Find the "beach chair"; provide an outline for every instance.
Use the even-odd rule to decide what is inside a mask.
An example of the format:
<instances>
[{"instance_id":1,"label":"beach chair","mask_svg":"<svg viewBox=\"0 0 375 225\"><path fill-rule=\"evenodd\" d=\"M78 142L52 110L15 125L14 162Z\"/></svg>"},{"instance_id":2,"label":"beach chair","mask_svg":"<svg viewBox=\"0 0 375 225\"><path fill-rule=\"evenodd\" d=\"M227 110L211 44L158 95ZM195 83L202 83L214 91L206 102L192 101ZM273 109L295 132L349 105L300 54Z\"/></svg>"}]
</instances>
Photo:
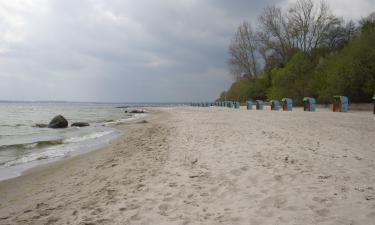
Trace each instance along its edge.
<instances>
[{"instance_id":1,"label":"beach chair","mask_svg":"<svg viewBox=\"0 0 375 225\"><path fill-rule=\"evenodd\" d=\"M234 103L233 101L234 107L234 108L239 109L240 107L240 102L236 101Z\"/></svg>"},{"instance_id":2,"label":"beach chair","mask_svg":"<svg viewBox=\"0 0 375 225\"><path fill-rule=\"evenodd\" d=\"M264 102L261 100L256 100L256 109L259 110L263 110L264 106Z\"/></svg>"},{"instance_id":3,"label":"beach chair","mask_svg":"<svg viewBox=\"0 0 375 225\"><path fill-rule=\"evenodd\" d=\"M293 106L293 102L292 99L288 98L283 98L282 101L282 105L283 111L292 111Z\"/></svg>"},{"instance_id":4,"label":"beach chair","mask_svg":"<svg viewBox=\"0 0 375 225\"><path fill-rule=\"evenodd\" d=\"M271 105L271 110L275 111L279 111L280 107L280 103L279 100L272 100L270 101Z\"/></svg>"},{"instance_id":5,"label":"beach chair","mask_svg":"<svg viewBox=\"0 0 375 225\"><path fill-rule=\"evenodd\" d=\"M308 97L304 97L303 99L304 111L306 111L315 112L316 108L316 102L315 98Z\"/></svg>"},{"instance_id":6,"label":"beach chair","mask_svg":"<svg viewBox=\"0 0 375 225\"><path fill-rule=\"evenodd\" d=\"M333 108L333 112L348 112L349 108L349 102L347 97L345 96L334 96Z\"/></svg>"},{"instance_id":7,"label":"beach chair","mask_svg":"<svg viewBox=\"0 0 375 225\"><path fill-rule=\"evenodd\" d=\"M252 110L253 106L253 102L249 100L250 101L246 101L246 104L247 110Z\"/></svg>"}]
</instances>

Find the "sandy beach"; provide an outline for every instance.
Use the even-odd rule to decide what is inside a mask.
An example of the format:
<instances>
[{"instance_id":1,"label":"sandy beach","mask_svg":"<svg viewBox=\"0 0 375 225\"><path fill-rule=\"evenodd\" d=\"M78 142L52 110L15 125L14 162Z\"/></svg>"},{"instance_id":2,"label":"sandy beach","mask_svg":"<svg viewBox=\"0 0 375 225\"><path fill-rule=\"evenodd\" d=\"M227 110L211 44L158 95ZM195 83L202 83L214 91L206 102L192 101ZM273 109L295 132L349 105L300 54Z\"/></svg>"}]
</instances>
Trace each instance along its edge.
<instances>
[{"instance_id":1,"label":"sandy beach","mask_svg":"<svg viewBox=\"0 0 375 225\"><path fill-rule=\"evenodd\" d=\"M369 111L337 113L322 109L317 112L304 112L298 107L292 112L258 111L245 109L176 107L152 109L146 123L134 122L115 125L124 134L105 148L34 169L20 177L0 182L0 224L87 224L120 224L159 225L218 224L234 225L241 224L335 225L372 225L375 220L375 116Z\"/></svg>"}]
</instances>

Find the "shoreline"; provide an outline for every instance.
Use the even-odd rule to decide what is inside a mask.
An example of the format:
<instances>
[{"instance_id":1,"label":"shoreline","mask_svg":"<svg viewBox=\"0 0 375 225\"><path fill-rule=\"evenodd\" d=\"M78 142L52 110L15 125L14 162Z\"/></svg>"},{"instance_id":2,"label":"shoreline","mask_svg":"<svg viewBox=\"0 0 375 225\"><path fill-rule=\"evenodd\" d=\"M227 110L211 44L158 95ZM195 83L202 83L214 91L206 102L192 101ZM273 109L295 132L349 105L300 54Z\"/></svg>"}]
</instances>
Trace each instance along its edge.
<instances>
[{"instance_id":1,"label":"shoreline","mask_svg":"<svg viewBox=\"0 0 375 225\"><path fill-rule=\"evenodd\" d=\"M121 131L121 135L110 143L108 146L75 156L50 163L34 167L26 171L20 176L6 180L0 181L0 211L0 224L31 224L37 224L54 223L55 219L51 218L47 219L41 218L50 214L55 208L45 208L45 204L46 200L50 198L50 189L52 188L61 192L69 192L74 195L75 191L70 192L69 188L79 188L81 185L80 177L87 171L96 177L92 180L87 177L85 181L91 184L99 177L102 171L97 174L95 170L110 169L115 168L117 160L112 156L117 154L118 146L128 142L140 142L136 140L143 137L139 132L145 133L148 129L149 123L139 123L140 119L131 121L116 124L112 125L117 129ZM162 117L161 113L150 110L146 121L158 120L158 118ZM25 215L27 219L21 219L17 217L21 214L27 214L33 211L34 215ZM12 216L16 216L16 220L8 221ZM131 155L131 152L125 152L126 155ZM78 182L72 185L71 181L76 181ZM77 212L74 209L71 216ZM76 177L72 180L68 177ZM111 176L107 172L106 176ZM44 201L40 201L41 197Z\"/></svg>"},{"instance_id":2,"label":"shoreline","mask_svg":"<svg viewBox=\"0 0 375 225\"><path fill-rule=\"evenodd\" d=\"M111 145L124 138L125 134L128 131L123 129L128 125L131 125L138 122L151 116L151 113L146 113L148 114L141 117L134 117L130 118L125 121L115 122L109 122L111 128L113 128L117 130L118 134L115 138L110 140L105 146L98 147L93 149L88 149L78 152L77 153L67 157L57 159L54 161L39 165L33 167L24 171L23 171L21 175L10 179L19 178L32 174L36 172L42 172L47 169L45 168L57 166L58 163L64 164L68 162L70 160L72 160L81 156L81 157L85 158L86 155L93 153L97 151L104 151L109 148L111 148ZM5 180L0 180L0 184L1 186L1 182L9 180L9 179Z\"/></svg>"},{"instance_id":3,"label":"shoreline","mask_svg":"<svg viewBox=\"0 0 375 225\"><path fill-rule=\"evenodd\" d=\"M39 168L21 177L0 182L0 224L194 224L344 224L348 222L355 224L371 224L375 217L375 176L373 128L375 124L373 115L362 113L302 112L247 111L243 109L177 107L175 108L155 108L147 119L148 123L133 123L117 125L126 132L105 148Z\"/></svg>"},{"instance_id":4,"label":"shoreline","mask_svg":"<svg viewBox=\"0 0 375 225\"><path fill-rule=\"evenodd\" d=\"M146 118L148 114L135 114L134 116L129 118L116 121L103 123L101 126L110 128L104 131L108 133L104 137L94 138L88 142L84 145L79 142L80 146L70 146L70 148L75 147L74 150L66 150L68 155L61 156L42 158L41 160L37 159L33 161L22 163L12 166L0 168L0 182L3 181L21 176L29 170L31 170L37 167L58 162L62 160L66 160L71 158L82 154L86 154L90 152L104 148L110 144L113 141L122 136L121 131L115 128L116 124L130 123ZM60 150L69 149L69 146L65 146L70 142L61 144L59 151ZM70 138L76 138L80 136L78 136Z\"/></svg>"}]
</instances>

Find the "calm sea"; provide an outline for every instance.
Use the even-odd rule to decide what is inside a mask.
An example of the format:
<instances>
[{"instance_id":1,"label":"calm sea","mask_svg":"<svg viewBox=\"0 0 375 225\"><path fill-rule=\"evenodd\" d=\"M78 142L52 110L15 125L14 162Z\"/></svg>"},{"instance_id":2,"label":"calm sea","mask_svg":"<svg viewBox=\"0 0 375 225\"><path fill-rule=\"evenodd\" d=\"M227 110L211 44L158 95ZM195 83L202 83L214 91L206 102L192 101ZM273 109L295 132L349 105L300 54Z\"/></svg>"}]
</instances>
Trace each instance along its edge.
<instances>
[{"instance_id":1,"label":"calm sea","mask_svg":"<svg viewBox=\"0 0 375 225\"><path fill-rule=\"evenodd\" d=\"M34 166L82 153L91 150L99 148L107 144L120 134L117 130L110 127L111 124L132 119L135 115L124 113L124 109L118 108L118 104L69 103L68 103L0 103L0 180L6 179L20 175L25 170ZM69 127L65 129L57 129L41 128L35 127L35 124L40 123L48 124L53 117L60 114L67 119L70 124L74 122L86 122L90 123L90 127ZM139 113L138 116L144 116Z\"/></svg>"}]
</instances>

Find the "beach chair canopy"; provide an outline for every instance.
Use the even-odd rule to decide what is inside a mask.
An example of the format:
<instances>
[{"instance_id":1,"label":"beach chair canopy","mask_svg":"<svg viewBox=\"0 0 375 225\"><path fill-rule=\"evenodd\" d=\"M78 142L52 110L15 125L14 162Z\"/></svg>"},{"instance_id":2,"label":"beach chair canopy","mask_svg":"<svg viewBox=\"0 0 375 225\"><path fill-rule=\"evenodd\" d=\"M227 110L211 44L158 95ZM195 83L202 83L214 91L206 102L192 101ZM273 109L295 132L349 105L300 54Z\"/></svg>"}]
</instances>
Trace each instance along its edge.
<instances>
[{"instance_id":1,"label":"beach chair canopy","mask_svg":"<svg viewBox=\"0 0 375 225\"><path fill-rule=\"evenodd\" d=\"M315 104L316 102L315 98L308 97L304 97L303 100L303 102L307 103L306 102L311 104Z\"/></svg>"},{"instance_id":2,"label":"beach chair canopy","mask_svg":"<svg viewBox=\"0 0 375 225\"><path fill-rule=\"evenodd\" d=\"M340 101L342 103L348 103L348 98L345 96L339 96L337 95L332 97L337 101Z\"/></svg>"},{"instance_id":3,"label":"beach chair canopy","mask_svg":"<svg viewBox=\"0 0 375 225\"><path fill-rule=\"evenodd\" d=\"M292 104L292 99L288 98L283 98L282 101L283 102L287 104Z\"/></svg>"},{"instance_id":4,"label":"beach chair canopy","mask_svg":"<svg viewBox=\"0 0 375 225\"><path fill-rule=\"evenodd\" d=\"M275 105L279 105L280 104L279 100L271 100L270 103Z\"/></svg>"},{"instance_id":5,"label":"beach chair canopy","mask_svg":"<svg viewBox=\"0 0 375 225\"><path fill-rule=\"evenodd\" d=\"M375 94L372 98L373 101L375 101Z\"/></svg>"}]
</instances>

